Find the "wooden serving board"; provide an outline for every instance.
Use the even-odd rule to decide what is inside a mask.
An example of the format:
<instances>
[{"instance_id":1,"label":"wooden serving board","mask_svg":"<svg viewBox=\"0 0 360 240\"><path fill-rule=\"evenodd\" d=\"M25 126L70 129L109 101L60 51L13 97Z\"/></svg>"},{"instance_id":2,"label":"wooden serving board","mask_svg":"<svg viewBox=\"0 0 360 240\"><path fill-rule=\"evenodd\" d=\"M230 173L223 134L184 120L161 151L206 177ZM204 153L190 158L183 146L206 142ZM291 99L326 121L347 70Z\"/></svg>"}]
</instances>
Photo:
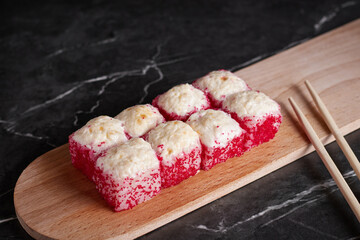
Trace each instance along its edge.
<instances>
[{"instance_id":1,"label":"wooden serving board","mask_svg":"<svg viewBox=\"0 0 360 240\"><path fill-rule=\"evenodd\" d=\"M284 120L274 140L253 149L239 158L230 159L225 163L217 165L209 171L204 171L176 186L164 190L152 200L137 206L131 210L115 213L106 204L90 181L71 165L67 143L37 158L25 169L19 178L14 193L14 202L19 221L28 233L36 239L128 239L138 237L217 199L290 163L313 150L300 127L287 100L290 95L296 100L324 142L328 143L333 140L304 86L305 78L310 81L329 109L344 134L360 128L360 19L344 26L237 72L252 88L262 90L281 104Z\"/></svg>"}]
</instances>

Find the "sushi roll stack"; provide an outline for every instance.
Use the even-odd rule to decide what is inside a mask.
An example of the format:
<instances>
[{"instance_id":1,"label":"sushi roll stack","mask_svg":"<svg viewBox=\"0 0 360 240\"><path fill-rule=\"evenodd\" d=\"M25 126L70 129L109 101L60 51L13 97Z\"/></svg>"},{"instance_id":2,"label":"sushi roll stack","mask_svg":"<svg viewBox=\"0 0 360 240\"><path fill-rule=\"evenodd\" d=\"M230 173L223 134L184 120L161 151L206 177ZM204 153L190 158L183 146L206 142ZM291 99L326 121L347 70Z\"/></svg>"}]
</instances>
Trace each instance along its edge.
<instances>
[{"instance_id":1,"label":"sushi roll stack","mask_svg":"<svg viewBox=\"0 0 360 240\"><path fill-rule=\"evenodd\" d=\"M115 211L120 211L129 209L156 196L163 189L176 185L203 170L207 171L230 158L240 156L246 151L272 139L278 130L282 120L280 105L261 92L252 90L241 78L226 70L221 70L212 72L190 84L181 84L156 97L151 104L138 105L125 109L114 118L103 116L92 119L84 126L69 136L69 147L73 165L95 183L96 187L102 196Z\"/></svg>"}]
</instances>

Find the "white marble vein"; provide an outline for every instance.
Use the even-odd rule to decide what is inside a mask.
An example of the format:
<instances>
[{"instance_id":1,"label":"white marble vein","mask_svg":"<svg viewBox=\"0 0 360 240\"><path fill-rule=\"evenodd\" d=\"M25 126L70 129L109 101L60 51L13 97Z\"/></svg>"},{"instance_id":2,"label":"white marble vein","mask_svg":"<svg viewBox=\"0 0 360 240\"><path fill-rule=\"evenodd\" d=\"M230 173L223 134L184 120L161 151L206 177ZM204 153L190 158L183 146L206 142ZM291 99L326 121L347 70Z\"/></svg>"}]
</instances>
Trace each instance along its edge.
<instances>
[{"instance_id":1,"label":"white marble vein","mask_svg":"<svg viewBox=\"0 0 360 240\"><path fill-rule=\"evenodd\" d=\"M139 103L143 103L144 99L148 96L148 90L150 86L163 80L164 76L156 61L156 59L160 56L161 52L162 45L158 45L157 48L157 50L154 56L151 58L150 63L146 69L146 72L151 68L155 70L158 73L159 77L152 81L146 84L143 89L144 93L144 94L140 100Z\"/></svg>"},{"instance_id":2,"label":"white marble vein","mask_svg":"<svg viewBox=\"0 0 360 240\"><path fill-rule=\"evenodd\" d=\"M166 65L168 65L180 62L191 59L192 58L194 57L192 55L188 55L188 56L181 57L172 59L172 60L163 61L156 64L158 67Z\"/></svg>"},{"instance_id":3,"label":"white marble vein","mask_svg":"<svg viewBox=\"0 0 360 240\"><path fill-rule=\"evenodd\" d=\"M328 14L321 17L319 21L314 24L314 26L315 32L319 32L325 23L331 21L337 14L340 10L340 8L335 8L333 12L331 12Z\"/></svg>"},{"instance_id":4,"label":"white marble vein","mask_svg":"<svg viewBox=\"0 0 360 240\"><path fill-rule=\"evenodd\" d=\"M199 229L217 233L224 233L230 230L243 224L268 214L271 212L291 207L289 210L282 214L261 225L263 227L275 222L285 217L299 209L305 206L315 202L322 198L327 196L329 193L328 191L324 192L323 189L331 189L330 193L334 192L338 190L335 183L333 179L328 179L322 183L318 184L295 195L291 198L285 201L278 204L272 205L267 207L263 210L241 221L239 221L229 226L223 226L223 221L222 219L216 228L210 228L205 225L201 224L193 227ZM349 171L343 175L345 179L355 179L356 175L354 171Z\"/></svg>"},{"instance_id":5,"label":"white marble vein","mask_svg":"<svg viewBox=\"0 0 360 240\"><path fill-rule=\"evenodd\" d=\"M331 239L342 239L335 236L329 234L325 232L319 230L311 226L309 226L301 222L296 221L292 219L289 220L289 221L294 223L307 229L314 232Z\"/></svg>"},{"instance_id":6,"label":"white marble vein","mask_svg":"<svg viewBox=\"0 0 360 240\"><path fill-rule=\"evenodd\" d=\"M75 46L66 47L59 49L48 55L47 54L47 58L52 58L67 52L83 48L84 47L94 47L104 45L115 42L119 39L117 37L113 37L113 38L104 39L96 42L90 43L85 43L74 45Z\"/></svg>"},{"instance_id":7,"label":"white marble vein","mask_svg":"<svg viewBox=\"0 0 360 240\"><path fill-rule=\"evenodd\" d=\"M360 235L356 235L358 236L354 236L346 239L347 240L359 240L360 239Z\"/></svg>"},{"instance_id":8,"label":"white marble vein","mask_svg":"<svg viewBox=\"0 0 360 240\"><path fill-rule=\"evenodd\" d=\"M103 94L108 86L113 83L117 81L119 79L125 76L124 74L123 76L119 77L114 77L108 81L103 85L102 86L98 92L97 96L98 95L99 96Z\"/></svg>"},{"instance_id":9,"label":"white marble vein","mask_svg":"<svg viewBox=\"0 0 360 240\"><path fill-rule=\"evenodd\" d=\"M101 87L97 94L99 96L100 96L105 92L107 87L111 84L124 77L128 75L128 76L132 75L138 71L131 70L133 71L130 71L118 72L92 79L91 79L84 81L86 84L101 81L108 80ZM76 126L78 125L78 115L81 114L90 114L94 112L100 105L100 100L97 100L94 105L90 107L90 109L86 111L82 110L79 110L75 112L74 120L73 125Z\"/></svg>"},{"instance_id":10,"label":"white marble vein","mask_svg":"<svg viewBox=\"0 0 360 240\"><path fill-rule=\"evenodd\" d=\"M139 72L139 70L130 70L128 71L116 72L97 77L89 79L79 82L76 83L76 85L62 93L50 99L49 99L42 103L33 106L24 111L21 115L23 116L28 114L36 110L44 108L72 94L78 89L84 86L84 85L93 83L98 82L106 81L104 85L99 89L98 95L100 95L104 93L106 87L120 78L130 74L130 76L133 74ZM3 121L6 122L8 121Z\"/></svg>"},{"instance_id":11,"label":"white marble vein","mask_svg":"<svg viewBox=\"0 0 360 240\"><path fill-rule=\"evenodd\" d=\"M0 224L15 220L18 218L16 217L9 217L11 218L4 219L0 219Z\"/></svg>"},{"instance_id":12,"label":"white marble vein","mask_svg":"<svg viewBox=\"0 0 360 240\"><path fill-rule=\"evenodd\" d=\"M10 121L2 120L0 118L0 123L3 124L11 124L14 122Z\"/></svg>"},{"instance_id":13,"label":"white marble vein","mask_svg":"<svg viewBox=\"0 0 360 240\"><path fill-rule=\"evenodd\" d=\"M147 60L148 64L146 64L143 68L129 71L118 72L114 74L108 75L106 79L110 79L103 84L99 91L97 95L99 96L103 94L108 86L118 80L127 76L145 76L150 69L154 69L159 75L159 77L152 81L146 84L143 89L144 94L139 102L142 103L148 94L148 88L152 85L162 80L163 78L163 74L159 67L156 60L161 53L161 49L162 45L158 45L157 48L156 53L152 56L150 60ZM90 109L89 111L78 110L75 114L75 119L73 124L76 126L78 122L78 118L77 115L81 113L86 113L90 114L99 106L100 102L99 99ZM166 65L171 64L188 59L189 58L182 58L171 60L165 62L161 62L162 65ZM87 80L86 83L94 82L94 80ZM100 80L104 80L106 78L101 77Z\"/></svg>"},{"instance_id":14,"label":"white marble vein","mask_svg":"<svg viewBox=\"0 0 360 240\"><path fill-rule=\"evenodd\" d=\"M25 137L37 140L42 140L47 138L48 137L38 136L37 136L31 133L23 133L15 131L12 132L12 133L18 136Z\"/></svg>"},{"instance_id":15,"label":"white marble vein","mask_svg":"<svg viewBox=\"0 0 360 240\"><path fill-rule=\"evenodd\" d=\"M7 132L11 134L13 134L17 136L29 138L37 140L49 139L45 136L37 136L31 133L24 132L20 132L15 130L16 124L16 122L14 121L8 121L0 120L0 122L3 126L3 129ZM53 145L49 143L49 145L50 145L52 146Z\"/></svg>"},{"instance_id":16,"label":"white marble vein","mask_svg":"<svg viewBox=\"0 0 360 240\"><path fill-rule=\"evenodd\" d=\"M300 204L301 205L295 207L288 211L283 214L282 214L275 218L261 225L261 227L264 227L269 225L279 220L284 218L285 217L298 210L299 209L303 208L306 205L308 205L317 201L318 200L320 199L318 198L316 198L311 200L304 202L306 203Z\"/></svg>"},{"instance_id":17,"label":"white marble vein","mask_svg":"<svg viewBox=\"0 0 360 240\"><path fill-rule=\"evenodd\" d=\"M76 85L62 93L44 102L31 107L25 111L24 111L22 115L27 114L35 110L43 108L48 106L62 99L75 92L75 90L80 89L78 88L82 87L87 84L104 81L113 79L117 77L117 76L121 76L127 73L128 72L115 72L109 74L89 79L76 83Z\"/></svg>"},{"instance_id":18,"label":"white marble vein","mask_svg":"<svg viewBox=\"0 0 360 240\"><path fill-rule=\"evenodd\" d=\"M73 93L78 89L83 86L87 84L97 82L106 81L104 85L101 88L98 95L103 94L105 88L110 84L114 82L123 77L127 76L146 75L148 71L152 68L156 70L161 76L162 74L158 66L168 65L189 59L189 57L185 57L168 61L157 63L156 59L160 53L161 47L158 47L158 50L154 56L148 61L151 62L143 67L144 68L126 71L116 72L94 78L79 82L76 85L62 93L52 98L47 100L44 102L31 107L24 111L23 115L48 106L64 98ZM146 85L144 88L145 95L147 95L147 91L148 87L154 83L159 81L159 78L148 84L149 86ZM142 99L146 97L143 96Z\"/></svg>"},{"instance_id":19,"label":"white marble vein","mask_svg":"<svg viewBox=\"0 0 360 240\"><path fill-rule=\"evenodd\" d=\"M44 102L31 107L24 112L23 114L26 114L33 111L47 106L69 95L79 88L84 84L82 83L71 88L63 93L60 94L55 97Z\"/></svg>"},{"instance_id":20,"label":"white marble vein","mask_svg":"<svg viewBox=\"0 0 360 240\"><path fill-rule=\"evenodd\" d=\"M37 140L48 140L48 137L44 136L38 136L28 132L21 132L15 130L19 120L33 114L38 110L48 107L73 94L79 89L88 84L99 82L104 82L96 95L99 96L105 93L107 87L118 80L128 76L145 76L151 68L158 73L158 77L146 84L143 89L144 94L141 97L139 103L143 103L144 100L148 95L149 88L154 84L159 82L165 78L159 66L163 66L173 64L190 59L193 56L187 55L182 55L176 58L164 61L157 61L161 53L162 44L159 44L154 55L150 59L145 61L146 63L142 68L115 72L93 78L78 82L68 89L52 98L30 107L23 112L18 119L4 120L0 120L0 124L2 124L4 129L8 132L18 136L30 138ZM91 106L89 110L79 110L75 112L73 125L77 126L78 122L78 114L89 114L94 112L100 105L100 100L96 100L96 102ZM116 41L115 37L110 39L105 39L101 41L89 44L87 46L97 46L107 44ZM71 48L66 48L58 50L51 55L54 56L73 49L78 48L84 45ZM52 144L47 142L51 146L55 146Z\"/></svg>"},{"instance_id":21,"label":"white marble vein","mask_svg":"<svg viewBox=\"0 0 360 240\"><path fill-rule=\"evenodd\" d=\"M341 8L351 7L352 6L357 5L357 2L355 1L349 1L341 4Z\"/></svg>"},{"instance_id":22,"label":"white marble vein","mask_svg":"<svg viewBox=\"0 0 360 240\"><path fill-rule=\"evenodd\" d=\"M192 56L187 56L174 59L158 63L156 60L161 53L161 49L162 45L158 45L157 50L154 56L149 60L147 60L148 64L146 64L143 68L116 72L93 78L82 81L77 83L72 87L64 92L50 99L49 99L42 103L33 106L24 111L22 115L27 114L34 111L39 109L44 108L74 93L78 89L82 87L87 84L98 82L105 81L105 83L101 88L98 94L99 95L103 94L106 87L110 84L116 81L121 78L128 76L142 76L146 75L149 70L153 69L157 71L159 75L159 77L153 81L144 86L144 96L142 96L140 103L146 97L148 93L147 91L149 87L153 84L162 80L163 78L163 74L160 69L159 66L169 65L189 59Z\"/></svg>"},{"instance_id":23,"label":"white marble vein","mask_svg":"<svg viewBox=\"0 0 360 240\"><path fill-rule=\"evenodd\" d=\"M148 96L148 90L150 86L161 81L164 77L163 73L159 67L160 66L168 65L187 60L191 58L191 56L186 56L173 59L157 63L157 60L161 53L162 46L163 45L159 44L156 49L155 55L145 62L149 63L142 68L133 70L114 73L106 76L108 78L100 77L96 81L100 80L111 79L105 83L101 88L98 93L98 95L102 95L104 93L107 86L126 76L145 76L148 72L151 69L155 70L158 74L157 78L151 81L144 86L143 91L144 93L139 102L139 103L143 103L145 98ZM76 112L75 116L74 125L77 125L78 121L77 115L81 113L91 113L100 105L98 100L91 108L89 111L84 111L80 110ZM92 79L85 82L90 83L95 81Z\"/></svg>"},{"instance_id":24,"label":"white marble vein","mask_svg":"<svg viewBox=\"0 0 360 240\"><path fill-rule=\"evenodd\" d=\"M317 34L327 22L329 22L336 17L336 16L342 9L356 5L357 5L357 2L355 1L350 1L346 2L337 7L336 7L331 11L325 15L320 18L314 25L314 29Z\"/></svg>"},{"instance_id":25,"label":"white marble vein","mask_svg":"<svg viewBox=\"0 0 360 240\"><path fill-rule=\"evenodd\" d=\"M116 37L111 37L113 38L104 39L97 42L91 43L90 46L99 46L104 45L115 42L119 39Z\"/></svg>"},{"instance_id":26,"label":"white marble vein","mask_svg":"<svg viewBox=\"0 0 360 240\"><path fill-rule=\"evenodd\" d=\"M87 111L79 110L75 112L75 117L74 115L75 121L74 119L73 125L76 126L78 125L78 115L81 114L90 114L94 112L96 108L98 108L100 105L100 100L97 100L95 104L96 105L94 105L90 108L91 109Z\"/></svg>"},{"instance_id":27,"label":"white marble vein","mask_svg":"<svg viewBox=\"0 0 360 240\"><path fill-rule=\"evenodd\" d=\"M144 93L144 94L140 100L139 103L143 103L145 98L148 96L148 90L150 86L161 81L164 77L163 73L159 67L158 67L156 63L155 63L153 67L152 68L158 73L159 77L145 85L143 89Z\"/></svg>"},{"instance_id":28,"label":"white marble vein","mask_svg":"<svg viewBox=\"0 0 360 240\"><path fill-rule=\"evenodd\" d=\"M0 194L0 198L1 198L6 195L14 191L14 188L12 188Z\"/></svg>"}]
</instances>

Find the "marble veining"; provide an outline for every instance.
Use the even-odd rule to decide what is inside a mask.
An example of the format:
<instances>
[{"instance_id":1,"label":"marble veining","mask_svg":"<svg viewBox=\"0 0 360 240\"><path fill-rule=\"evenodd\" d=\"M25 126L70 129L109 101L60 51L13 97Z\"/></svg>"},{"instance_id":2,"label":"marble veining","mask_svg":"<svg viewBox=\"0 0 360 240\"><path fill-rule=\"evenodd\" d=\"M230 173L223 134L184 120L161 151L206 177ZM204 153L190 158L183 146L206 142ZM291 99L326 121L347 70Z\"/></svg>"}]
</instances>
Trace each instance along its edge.
<instances>
[{"instance_id":1,"label":"marble veining","mask_svg":"<svg viewBox=\"0 0 360 240\"><path fill-rule=\"evenodd\" d=\"M341 239L341 238L331 235L325 232L319 230L311 226L305 224L301 222L293 220L294 219L290 219L289 221L296 224L301 226L312 231L316 233L318 233L318 234L330 239Z\"/></svg>"},{"instance_id":2,"label":"marble veining","mask_svg":"<svg viewBox=\"0 0 360 240\"><path fill-rule=\"evenodd\" d=\"M359 235L345 239L348 240L356 240L360 239L360 235Z\"/></svg>"},{"instance_id":3,"label":"marble veining","mask_svg":"<svg viewBox=\"0 0 360 240\"><path fill-rule=\"evenodd\" d=\"M107 75L94 78L86 80L76 84L75 86L51 99L47 100L44 102L37 105L31 107L25 111L22 115L25 115L29 113L52 104L75 92L75 91L86 84L109 80L108 82L104 83L106 84L100 89L99 94L103 93L105 88L109 83L108 84L109 81L113 81L120 77L124 76L127 72L118 72L116 73L112 73Z\"/></svg>"},{"instance_id":4,"label":"marble veining","mask_svg":"<svg viewBox=\"0 0 360 240\"><path fill-rule=\"evenodd\" d=\"M158 57L159 57L161 53L161 49L162 45L158 45L156 49L158 49L157 50L154 56L149 61L149 65L148 65L144 68L143 72L145 75L147 71L152 68L156 71L159 76L155 80L151 81L145 85L143 89L144 93L139 102L139 103L143 103L144 99L148 96L148 90L150 86L163 80L164 76L163 72L160 69L156 61Z\"/></svg>"},{"instance_id":5,"label":"marble veining","mask_svg":"<svg viewBox=\"0 0 360 240\"><path fill-rule=\"evenodd\" d=\"M57 56L65 52L77 50L86 47L94 47L103 45L115 42L116 40L117 42L117 37L112 37L114 38L109 38L101 40L96 42L90 43L84 43L69 47L62 48L55 51L47 56L47 58L52 58Z\"/></svg>"},{"instance_id":6,"label":"marble veining","mask_svg":"<svg viewBox=\"0 0 360 240\"><path fill-rule=\"evenodd\" d=\"M325 15L322 16L319 21L314 24L314 28L315 32L319 32L322 29L323 25L329 22L334 18L336 17L336 16L342 9L354 6L354 5L358 4L358 1L347 1L347 2L340 4L340 6L335 7L335 8Z\"/></svg>"},{"instance_id":7,"label":"marble veining","mask_svg":"<svg viewBox=\"0 0 360 240\"><path fill-rule=\"evenodd\" d=\"M53 104L60 100L73 94L80 88L87 84L90 84L98 82L104 82L97 94L99 96L104 94L108 86L120 79L129 76L143 76L147 74L150 69L154 69L158 73L159 77L146 84L143 89L144 93L139 102L139 103L143 103L148 94L148 90L150 86L161 81L164 77L164 76L159 66L164 66L173 64L190 59L192 56L181 57L166 61L160 62L159 63L155 60L160 56L161 52L161 45L159 44L156 49L156 53L149 60L144 61L148 63L143 68L139 69L120 71L122 72L116 72L101 76L89 79L79 82L74 86L66 91L58 95L51 99L49 99L44 102L37 105L31 107L22 113L20 118L24 118L33 112L39 109L45 108L52 104ZM48 139L48 136L37 136L31 133L19 132L15 130L16 124L16 120L7 121L5 120L0 120L0 123L7 125L3 128L8 132L14 134L18 136L26 137L38 140ZM79 110L75 112L73 124L74 126L78 126L78 114L90 114L94 112L100 105L100 100L96 100L95 104L88 110ZM56 147L57 146L48 142L50 146ZM94 44L90 45L93 46Z\"/></svg>"},{"instance_id":8,"label":"marble veining","mask_svg":"<svg viewBox=\"0 0 360 240\"><path fill-rule=\"evenodd\" d=\"M100 100L97 100L95 104L87 111L81 110L79 110L75 112L73 125L76 126L78 126L78 115L81 114L90 114L94 112L96 108L97 109L100 105Z\"/></svg>"},{"instance_id":9,"label":"marble veining","mask_svg":"<svg viewBox=\"0 0 360 240\"><path fill-rule=\"evenodd\" d=\"M178 84L190 82L212 70L225 69L236 71L295 46L360 17L360 3L354 0L307 1L217 1L197 2L177 1L171 3L138 1L107 2L101 0L90 2L61 2L21 4L5 0L0 39L0 76L0 143L0 238L30 239L17 221L13 203L14 186L20 174L33 159L54 148L66 143L68 135L97 115L116 115L123 109L130 106L149 102L157 95ZM312 154L253 183L141 237L145 239L360 239L360 229L333 181L328 176L316 154ZM336 145L331 145L332 153L341 169L357 196L360 190L355 177ZM348 136L358 156L360 130ZM262 199L263 194L272 197Z\"/></svg>"},{"instance_id":10,"label":"marble veining","mask_svg":"<svg viewBox=\"0 0 360 240\"><path fill-rule=\"evenodd\" d=\"M323 182L301 192L279 204L269 206L260 212L256 213L249 217L244 220L235 223L230 226L224 226L224 222L225 221L221 220L216 228L210 228L205 225L201 224L193 227L195 228L207 231L218 233L225 233L228 231L240 226L245 223L261 217L269 213L270 212L279 210L290 206L291 208L284 213L274 218L269 221L262 224L261 227L269 225L287 216L295 211L302 208L307 205L315 202L322 198L323 198L335 191L338 191L335 181L331 178ZM354 171L350 171L342 175L346 180L352 183L357 181L357 177ZM329 191L324 191L324 189Z\"/></svg>"},{"instance_id":11,"label":"marble veining","mask_svg":"<svg viewBox=\"0 0 360 240\"><path fill-rule=\"evenodd\" d=\"M0 198L1 198L6 195L12 192L13 192L14 188L12 188L0 194Z\"/></svg>"},{"instance_id":12,"label":"marble veining","mask_svg":"<svg viewBox=\"0 0 360 240\"><path fill-rule=\"evenodd\" d=\"M0 224L15 220L18 218L16 217L9 217L11 218L1 219L0 220Z\"/></svg>"},{"instance_id":13,"label":"marble veining","mask_svg":"<svg viewBox=\"0 0 360 240\"><path fill-rule=\"evenodd\" d=\"M3 126L3 129L7 132L11 134L13 134L17 136L29 138L36 140L40 140L47 139L49 138L46 136L37 136L29 132L20 132L15 130L16 125L16 121L9 121L1 120L0 122ZM56 147L55 145L51 144L50 144L51 146Z\"/></svg>"}]
</instances>

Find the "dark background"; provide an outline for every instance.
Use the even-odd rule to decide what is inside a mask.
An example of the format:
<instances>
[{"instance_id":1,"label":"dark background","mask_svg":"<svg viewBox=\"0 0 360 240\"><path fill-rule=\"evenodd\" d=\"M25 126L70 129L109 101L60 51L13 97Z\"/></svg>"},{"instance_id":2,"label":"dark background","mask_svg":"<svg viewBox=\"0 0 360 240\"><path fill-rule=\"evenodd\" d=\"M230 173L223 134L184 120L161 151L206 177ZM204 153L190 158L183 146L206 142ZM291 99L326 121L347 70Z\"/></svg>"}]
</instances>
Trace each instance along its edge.
<instances>
[{"instance_id":1,"label":"dark background","mask_svg":"<svg viewBox=\"0 0 360 240\"><path fill-rule=\"evenodd\" d=\"M0 239L23 239L30 238L17 221L13 205L13 190L17 179L26 166L38 156L67 142L68 135L94 117L100 115L115 115L125 108L140 103L148 103L158 94L177 84L190 82L212 70L221 69L238 70L358 18L360 14L360 1L142 1L98 1L66 1L5 1L1 2L0 49ZM183 239L360 239L360 226L315 153L310 155L145 236L144 239L158 239L162 238ZM360 189L359 183L336 145L332 144L329 149L358 197ZM348 137L358 157L360 134L359 129Z\"/></svg>"}]
</instances>

